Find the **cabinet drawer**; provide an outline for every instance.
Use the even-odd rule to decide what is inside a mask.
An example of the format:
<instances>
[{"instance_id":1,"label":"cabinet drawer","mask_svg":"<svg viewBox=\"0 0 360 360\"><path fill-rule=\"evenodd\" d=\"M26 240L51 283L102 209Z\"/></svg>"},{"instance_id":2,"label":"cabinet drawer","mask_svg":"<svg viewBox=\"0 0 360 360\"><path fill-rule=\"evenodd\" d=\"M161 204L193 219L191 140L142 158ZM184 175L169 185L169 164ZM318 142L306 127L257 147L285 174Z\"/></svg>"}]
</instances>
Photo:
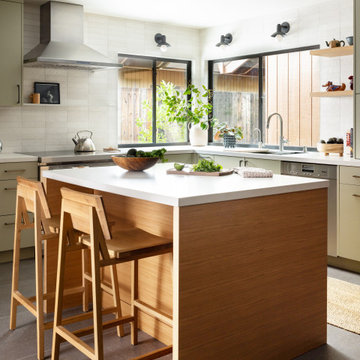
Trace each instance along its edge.
<instances>
[{"instance_id":1,"label":"cabinet drawer","mask_svg":"<svg viewBox=\"0 0 360 360\"><path fill-rule=\"evenodd\" d=\"M0 216L0 251L4 251L13 250L14 233L14 229L15 215L9 215L5 216ZM21 232L21 247L27 247L34 246L34 229L26 229Z\"/></svg>"},{"instance_id":2,"label":"cabinet drawer","mask_svg":"<svg viewBox=\"0 0 360 360\"><path fill-rule=\"evenodd\" d=\"M0 181L0 215L5 215L14 214L15 212L16 195L16 191L17 181L15 180L2 180L4 181Z\"/></svg>"},{"instance_id":3,"label":"cabinet drawer","mask_svg":"<svg viewBox=\"0 0 360 360\"><path fill-rule=\"evenodd\" d=\"M360 185L360 167L352 167L340 166L340 183L343 184L356 185Z\"/></svg>"},{"instance_id":4,"label":"cabinet drawer","mask_svg":"<svg viewBox=\"0 0 360 360\"><path fill-rule=\"evenodd\" d=\"M22 176L26 178L30 178L37 179L38 175L37 172L37 163L35 162L23 162L21 163L4 163L0 164L0 180L5 180L16 179L17 176Z\"/></svg>"},{"instance_id":5,"label":"cabinet drawer","mask_svg":"<svg viewBox=\"0 0 360 360\"><path fill-rule=\"evenodd\" d=\"M340 206L339 211L340 215L339 230L339 256L353 260L360 261L360 186L355 185L340 185Z\"/></svg>"}]
</instances>

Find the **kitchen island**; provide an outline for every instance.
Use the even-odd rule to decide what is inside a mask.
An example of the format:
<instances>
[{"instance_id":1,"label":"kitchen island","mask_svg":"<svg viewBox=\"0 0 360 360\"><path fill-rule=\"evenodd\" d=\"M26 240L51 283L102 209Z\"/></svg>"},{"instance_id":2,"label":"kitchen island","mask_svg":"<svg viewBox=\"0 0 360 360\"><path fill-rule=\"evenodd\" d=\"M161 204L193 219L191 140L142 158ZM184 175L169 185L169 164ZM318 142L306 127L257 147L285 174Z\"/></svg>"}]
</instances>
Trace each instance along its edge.
<instances>
[{"instance_id":1,"label":"kitchen island","mask_svg":"<svg viewBox=\"0 0 360 360\"><path fill-rule=\"evenodd\" d=\"M145 172L128 172L116 167L84 168L44 171L43 176L52 214L60 213L60 188L64 186L102 195L108 219L116 227L128 222L146 231L173 239L173 258L169 254L140 260L139 277L140 284L139 295L141 300L173 316L173 328L141 313L140 328L166 344L173 343L173 359L235 359L290 359L326 343L327 181L277 175L266 179L244 179L235 174L222 177L209 177L166 175L166 170L171 164L159 164ZM45 287L48 292L54 289L57 246L49 242L45 249ZM129 311L129 264L120 264L118 269L123 312ZM79 254L74 253L67 263L66 284L70 287L81 283ZM69 307L80 303L80 297L72 296L66 302ZM104 304L112 302L104 293ZM48 301L47 310L51 310L53 304Z\"/></svg>"}]
</instances>

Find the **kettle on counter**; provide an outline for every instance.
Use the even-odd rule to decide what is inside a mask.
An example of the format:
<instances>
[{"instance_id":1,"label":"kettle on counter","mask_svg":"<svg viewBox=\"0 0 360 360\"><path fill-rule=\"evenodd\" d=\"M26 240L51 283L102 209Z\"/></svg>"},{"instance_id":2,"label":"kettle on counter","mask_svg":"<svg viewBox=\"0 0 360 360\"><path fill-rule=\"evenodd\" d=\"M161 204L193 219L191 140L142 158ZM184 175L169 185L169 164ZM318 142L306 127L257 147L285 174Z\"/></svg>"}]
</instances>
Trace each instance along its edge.
<instances>
[{"instance_id":1,"label":"kettle on counter","mask_svg":"<svg viewBox=\"0 0 360 360\"><path fill-rule=\"evenodd\" d=\"M74 142L75 146L74 151L77 152L94 152L96 149L94 143L91 138L93 134L91 131L87 130L81 130L83 131L78 131L76 135L72 140ZM84 132L90 133L90 137L81 137L80 139L79 133L83 133Z\"/></svg>"}]
</instances>

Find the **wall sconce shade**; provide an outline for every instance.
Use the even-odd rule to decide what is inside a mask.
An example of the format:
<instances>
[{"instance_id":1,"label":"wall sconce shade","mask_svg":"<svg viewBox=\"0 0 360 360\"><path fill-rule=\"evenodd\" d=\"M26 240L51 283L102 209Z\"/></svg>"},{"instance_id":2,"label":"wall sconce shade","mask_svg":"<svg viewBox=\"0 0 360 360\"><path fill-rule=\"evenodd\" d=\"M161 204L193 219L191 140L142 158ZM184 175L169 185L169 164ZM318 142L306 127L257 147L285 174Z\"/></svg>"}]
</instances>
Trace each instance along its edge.
<instances>
[{"instance_id":1,"label":"wall sconce shade","mask_svg":"<svg viewBox=\"0 0 360 360\"><path fill-rule=\"evenodd\" d=\"M233 38L232 36L233 35L229 33L225 35L221 35L220 42L215 45L218 47L223 46L227 46L231 43Z\"/></svg>"},{"instance_id":2,"label":"wall sconce shade","mask_svg":"<svg viewBox=\"0 0 360 360\"><path fill-rule=\"evenodd\" d=\"M167 50L167 48L171 46L170 44L166 42L166 36L159 33L157 33L154 38L157 45L160 49L161 51L166 52Z\"/></svg>"},{"instance_id":3,"label":"wall sconce shade","mask_svg":"<svg viewBox=\"0 0 360 360\"><path fill-rule=\"evenodd\" d=\"M288 22L284 22L281 24L277 24L277 28L275 33L274 33L270 36L278 39L282 39L289 31L290 29L290 25Z\"/></svg>"}]
</instances>

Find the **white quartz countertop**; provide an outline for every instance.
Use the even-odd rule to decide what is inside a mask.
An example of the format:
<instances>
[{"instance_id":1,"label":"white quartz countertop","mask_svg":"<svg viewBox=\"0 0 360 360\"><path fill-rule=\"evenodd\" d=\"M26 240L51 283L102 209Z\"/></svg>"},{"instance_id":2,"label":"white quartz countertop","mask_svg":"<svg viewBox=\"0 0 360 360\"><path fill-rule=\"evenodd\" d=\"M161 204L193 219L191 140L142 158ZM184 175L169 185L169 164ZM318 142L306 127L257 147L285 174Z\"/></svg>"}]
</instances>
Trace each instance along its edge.
<instances>
[{"instance_id":1,"label":"white quartz countertop","mask_svg":"<svg viewBox=\"0 0 360 360\"><path fill-rule=\"evenodd\" d=\"M158 164L151 168L142 172L129 172L118 167L112 166L97 168L91 167L44 171L43 176L47 178L115 194L141 199L173 206L185 206L255 197L322 188L329 186L327 180L310 179L302 177L276 175L272 178L245 179L236 174L218 177L179 175L167 175L165 171L173 165L165 162L165 164Z\"/></svg>"},{"instance_id":2,"label":"white quartz countertop","mask_svg":"<svg viewBox=\"0 0 360 360\"><path fill-rule=\"evenodd\" d=\"M39 159L35 156L21 154L13 153L0 153L0 163L19 162L37 162L38 160Z\"/></svg>"}]
</instances>

